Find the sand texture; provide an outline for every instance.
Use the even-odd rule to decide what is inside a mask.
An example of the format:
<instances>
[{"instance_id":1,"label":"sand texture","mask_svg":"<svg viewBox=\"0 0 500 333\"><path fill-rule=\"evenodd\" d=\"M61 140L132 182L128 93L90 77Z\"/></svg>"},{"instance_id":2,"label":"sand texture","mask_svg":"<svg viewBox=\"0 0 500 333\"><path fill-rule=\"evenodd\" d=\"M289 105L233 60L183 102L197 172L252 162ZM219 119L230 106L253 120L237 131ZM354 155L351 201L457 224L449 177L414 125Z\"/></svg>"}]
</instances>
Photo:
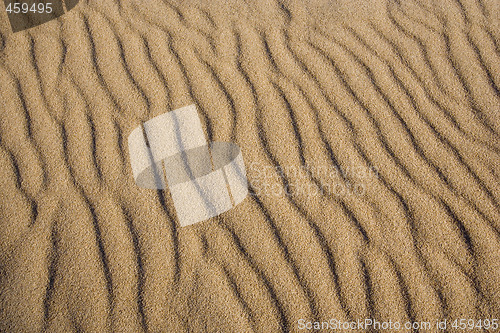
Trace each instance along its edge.
<instances>
[{"instance_id":1,"label":"sand texture","mask_svg":"<svg viewBox=\"0 0 500 333\"><path fill-rule=\"evenodd\" d=\"M0 332L299 332L299 321L353 320L432 321L433 328L424 332L445 332L435 327L435 320L500 318L500 2L496 0L259 0L198 1L152 0L82 0L72 11L46 24L13 34L3 13L0 22ZM158 115L191 104L197 105L207 141L230 141L242 148L251 194L235 208L209 220L180 228L169 190L142 189L134 183L126 138L135 127Z\"/></svg>"}]
</instances>

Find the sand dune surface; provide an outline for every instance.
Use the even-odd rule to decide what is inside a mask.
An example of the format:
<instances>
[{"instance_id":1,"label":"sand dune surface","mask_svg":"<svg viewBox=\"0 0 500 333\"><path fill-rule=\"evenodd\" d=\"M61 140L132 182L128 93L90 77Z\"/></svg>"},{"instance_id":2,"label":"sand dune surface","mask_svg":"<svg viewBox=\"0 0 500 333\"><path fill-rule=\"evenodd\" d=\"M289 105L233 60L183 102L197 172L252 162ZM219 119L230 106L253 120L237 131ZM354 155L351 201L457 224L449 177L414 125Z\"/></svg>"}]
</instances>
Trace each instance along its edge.
<instances>
[{"instance_id":1,"label":"sand dune surface","mask_svg":"<svg viewBox=\"0 0 500 333\"><path fill-rule=\"evenodd\" d=\"M490 320L500 319L500 6L498 0L336 0L176 1L172 0L86 0L56 20L13 34L5 14L0 19L0 332L304 332L316 322L349 322L371 318L381 322L432 323L424 332L444 332L435 323L447 319L449 332L454 319ZM135 185L126 141L132 130L153 117L195 103L208 141L230 141L241 147L251 193L241 204L226 213L186 227L180 227L169 190L147 190Z\"/></svg>"}]
</instances>

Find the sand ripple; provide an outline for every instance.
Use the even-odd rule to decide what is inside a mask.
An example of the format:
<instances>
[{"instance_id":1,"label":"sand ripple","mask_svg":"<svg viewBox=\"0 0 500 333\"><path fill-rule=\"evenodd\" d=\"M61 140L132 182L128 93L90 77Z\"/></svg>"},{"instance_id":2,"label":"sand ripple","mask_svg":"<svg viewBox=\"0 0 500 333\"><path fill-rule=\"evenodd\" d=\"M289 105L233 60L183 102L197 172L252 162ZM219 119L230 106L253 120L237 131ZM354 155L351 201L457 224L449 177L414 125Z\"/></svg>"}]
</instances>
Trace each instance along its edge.
<instances>
[{"instance_id":1,"label":"sand ripple","mask_svg":"<svg viewBox=\"0 0 500 333\"><path fill-rule=\"evenodd\" d=\"M349 320L372 318L404 322L500 317L500 6L496 0L267 1L101 1L85 1L61 18L29 30L12 34L5 19L0 26L0 332L297 332L298 321ZM180 229L169 192L140 189L133 182L126 141L131 130L154 116L195 102L209 141L234 141L242 150L253 195L227 214Z\"/></svg>"}]
</instances>

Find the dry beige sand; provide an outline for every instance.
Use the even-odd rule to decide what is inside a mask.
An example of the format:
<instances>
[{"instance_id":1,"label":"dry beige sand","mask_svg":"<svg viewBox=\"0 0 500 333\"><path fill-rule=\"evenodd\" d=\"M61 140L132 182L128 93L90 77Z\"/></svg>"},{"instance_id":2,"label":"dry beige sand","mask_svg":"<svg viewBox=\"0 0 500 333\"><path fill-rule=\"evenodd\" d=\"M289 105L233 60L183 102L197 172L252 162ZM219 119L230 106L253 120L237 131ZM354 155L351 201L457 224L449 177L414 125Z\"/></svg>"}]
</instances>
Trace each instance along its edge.
<instances>
[{"instance_id":1,"label":"dry beige sand","mask_svg":"<svg viewBox=\"0 0 500 333\"><path fill-rule=\"evenodd\" d=\"M302 332L300 323L335 320L350 321L369 319L397 322L432 322L431 332L445 332L436 328L436 320L448 320L448 332L462 331L451 328L454 319L500 319L500 5L498 0L260 0L196 1L152 0L87 0L59 19L12 35L6 15L1 14L0 41L0 332ZM192 103L197 105L209 141L231 141L241 146L252 194L233 210L198 224L180 228L169 191L143 190L134 184L126 140L132 129L155 116Z\"/></svg>"}]
</instances>

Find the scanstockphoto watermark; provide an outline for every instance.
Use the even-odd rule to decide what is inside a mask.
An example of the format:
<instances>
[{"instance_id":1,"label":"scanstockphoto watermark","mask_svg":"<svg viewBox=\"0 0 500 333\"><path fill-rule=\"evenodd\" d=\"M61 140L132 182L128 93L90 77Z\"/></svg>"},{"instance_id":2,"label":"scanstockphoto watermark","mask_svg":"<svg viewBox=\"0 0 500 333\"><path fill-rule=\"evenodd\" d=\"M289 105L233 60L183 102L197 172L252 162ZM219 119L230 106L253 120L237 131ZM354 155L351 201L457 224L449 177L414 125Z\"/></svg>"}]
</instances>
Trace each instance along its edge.
<instances>
[{"instance_id":1,"label":"scanstockphoto watermark","mask_svg":"<svg viewBox=\"0 0 500 333\"><path fill-rule=\"evenodd\" d=\"M267 165L259 162L254 162L249 165L248 172L248 180L250 187L250 194L256 196L296 196L294 195L307 196L330 195L341 197L353 195L363 196L370 181L378 178L378 170L375 166L351 165L344 167L336 167L329 165L316 165L308 164L302 165L280 166Z\"/></svg>"},{"instance_id":2,"label":"scanstockphoto watermark","mask_svg":"<svg viewBox=\"0 0 500 333\"><path fill-rule=\"evenodd\" d=\"M309 321L305 319L298 319L297 324L298 330L311 331L323 331L327 330L334 331L404 331L445 331L449 330L458 331L475 331L496 332L500 326L498 318L462 318L448 319L444 318L430 321L407 321L379 320L372 318L360 319L349 321L345 321L333 318L326 321Z\"/></svg>"},{"instance_id":3,"label":"scanstockphoto watermark","mask_svg":"<svg viewBox=\"0 0 500 333\"><path fill-rule=\"evenodd\" d=\"M298 329L307 331L311 330L315 331L322 330L355 331L369 331L373 330L380 331L388 331L397 330L412 331L416 330L421 331L432 330L434 326L438 329L443 329L443 322L439 321L434 322L428 321L413 322L409 321L403 322L389 320L387 321L380 321L370 318L365 318L367 319L352 321L344 321L336 319L331 319L327 321L317 322L319 321L308 321L304 319L297 320Z\"/></svg>"}]
</instances>

